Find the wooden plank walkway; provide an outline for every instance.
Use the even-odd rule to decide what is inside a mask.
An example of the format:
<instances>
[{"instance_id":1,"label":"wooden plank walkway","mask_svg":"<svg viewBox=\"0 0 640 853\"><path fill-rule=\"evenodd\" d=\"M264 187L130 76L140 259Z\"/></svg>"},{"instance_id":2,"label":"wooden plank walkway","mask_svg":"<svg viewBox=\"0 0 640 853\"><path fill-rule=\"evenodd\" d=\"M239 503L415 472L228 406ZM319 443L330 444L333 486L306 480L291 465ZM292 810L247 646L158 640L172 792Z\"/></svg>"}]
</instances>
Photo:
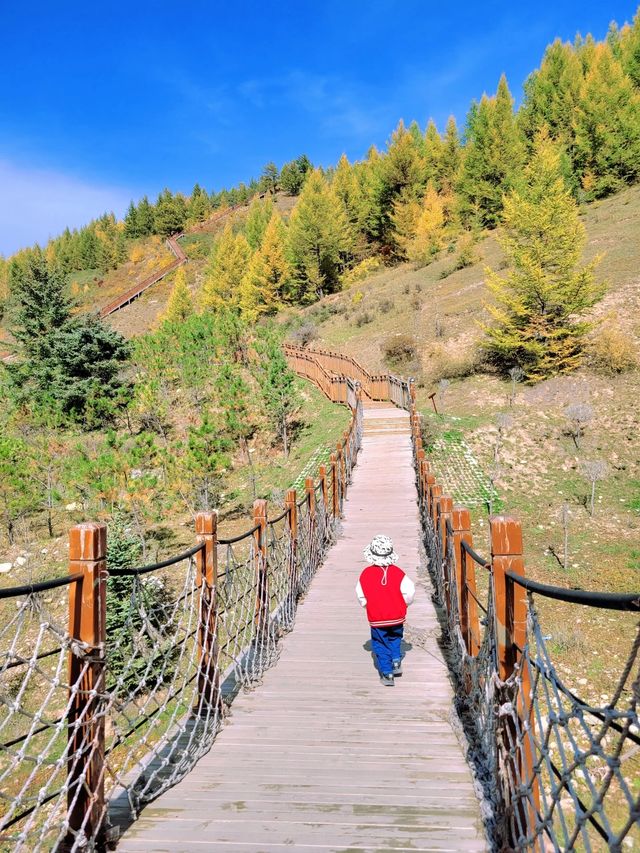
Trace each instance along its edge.
<instances>
[{"instance_id":1,"label":"wooden plank walkway","mask_svg":"<svg viewBox=\"0 0 640 853\"><path fill-rule=\"evenodd\" d=\"M294 630L284 640L280 659L254 691L238 695L232 707L232 716L213 746L188 777L148 806L119 842L119 853L238 850L244 853L268 853L286 848L299 851L487 850L471 774L451 723L452 690L437 642L438 624L428 592L420 585L407 619L413 634L418 631L427 641L406 650L403 675L391 689L380 684L368 648L369 626L353 592L357 577L364 565L363 548L377 532L392 536L403 568L416 580L420 534L407 413L380 405L365 408L365 437L345 510L342 534L315 578L304 602L300 604Z\"/></svg>"}]
</instances>

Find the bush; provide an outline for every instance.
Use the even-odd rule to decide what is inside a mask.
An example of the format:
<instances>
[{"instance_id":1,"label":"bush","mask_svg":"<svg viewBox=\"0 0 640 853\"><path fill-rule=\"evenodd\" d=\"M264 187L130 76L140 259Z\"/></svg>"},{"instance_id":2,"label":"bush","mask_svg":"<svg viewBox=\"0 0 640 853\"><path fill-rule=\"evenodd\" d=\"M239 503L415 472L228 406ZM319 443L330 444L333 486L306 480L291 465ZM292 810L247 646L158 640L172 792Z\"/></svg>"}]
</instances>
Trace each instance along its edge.
<instances>
[{"instance_id":1,"label":"bush","mask_svg":"<svg viewBox=\"0 0 640 853\"><path fill-rule=\"evenodd\" d=\"M379 308L383 313L387 313L393 309L395 304L393 300L388 298L383 298L379 303Z\"/></svg>"},{"instance_id":2,"label":"bush","mask_svg":"<svg viewBox=\"0 0 640 853\"><path fill-rule=\"evenodd\" d=\"M145 252L143 248L138 245L134 245L131 249L129 256L131 262L136 264L143 260L145 256Z\"/></svg>"},{"instance_id":3,"label":"bush","mask_svg":"<svg viewBox=\"0 0 640 853\"><path fill-rule=\"evenodd\" d=\"M431 352L426 360L431 381L436 382L443 380L461 379L476 374L482 365L482 358L481 353L476 347L458 352L454 352L441 346L436 346Z\"/></svg>"},{"instance_id":4,"label":"bush","mask_svg":"<svg viewBox=\"0 0 640 853\"><path fill-rule=\"evenodd\" d=\"M371 323L374 320L373 315L366 311L363 311L355 317L355 325L358 327Z\"/></svg>"},{"instance_id":5,"label":"bush","mask_svg":"<svg viewBox=\"0 0 640 853\"><path fill-rule=\"evenodd\" d=\"M358 290L353 295L351 300L353 305L355 306L359 305L362 301L364 297L364 295L362 291Z\"/></svg>"},{"instance_id":6,"label":"bush","mask_svg":"<svg viewBox=\"0 0 640 853\"><path fill-rule=\"evenodd\" d=\"M382 263L378 257L370 257L363 260L352 268L346 271L341 277L341 281L343 288L347 289L357 282L361 281L367 278L382 267Z\"/></svg>"},{"instance_id":7,"label":"bush","mask_svg":"<svg viewBox=\"0 0 640 853\"><path fill-rule=\"evenodd\" d=\"M617 325L609 324L603 326L595 336L590 341L587 350L588 363L596 372L607 376L611 376L627 372L637 367L638 361L633 344Z\"/></svg>"},{"instance_id":8,"label":"bush","mask_svg":"<svg viewBox=\"0 0 640 853\"><path fill-rule=\"evenodd\" d=\"M305 347L318 337L317 329L314 323L307 321L291 333L290 337L292 342L298 346Z\"/></svg>"},{"instance_id":9,"label":"bush","mask_svg":"<svg viewBox=\"0 0 640 853\"><path fill-rule=\"evenodd\" d=\"M397 366L406 365L417 358L417 346L415 336L404 334L398 334L388 339L383 343L383 352L385 360L392 366Z\"/></svg>"}]
</instances>

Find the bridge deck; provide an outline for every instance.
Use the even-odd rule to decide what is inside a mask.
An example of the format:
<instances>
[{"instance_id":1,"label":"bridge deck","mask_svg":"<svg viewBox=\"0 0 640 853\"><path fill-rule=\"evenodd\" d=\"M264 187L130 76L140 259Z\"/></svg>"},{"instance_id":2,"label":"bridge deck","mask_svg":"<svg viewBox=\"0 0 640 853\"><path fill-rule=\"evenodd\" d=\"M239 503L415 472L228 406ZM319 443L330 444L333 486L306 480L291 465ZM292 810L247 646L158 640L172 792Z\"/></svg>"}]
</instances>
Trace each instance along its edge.
<instances>
[{"instance_id":1,"label":"bridge deck","mask_svg":"<svg viewBox=\"0 0 640 853\"><path fill-rule=\"evenodd\" d=\"M486 844L471 775L451 723L452 691L436 640L439 630L428 592L420 586L408 617L410 647L404 662L404 674L392 689L380 685L368 647L368 625L353 592L357 576L364 564L362 549L377 532L392 536L403 567L417 580L419 527L407 414L396 409L369 406L366 410L363 447L345 509L343 532L314 580L306 600L299 607L294 631L284 639L280 660L256 690L236 697L230 720L213 747L186 779L152 803L120 841L119 852L237 850L243 853L266 853L287 848L298 851L485 850Z\"/></svg>"}]
</instances>

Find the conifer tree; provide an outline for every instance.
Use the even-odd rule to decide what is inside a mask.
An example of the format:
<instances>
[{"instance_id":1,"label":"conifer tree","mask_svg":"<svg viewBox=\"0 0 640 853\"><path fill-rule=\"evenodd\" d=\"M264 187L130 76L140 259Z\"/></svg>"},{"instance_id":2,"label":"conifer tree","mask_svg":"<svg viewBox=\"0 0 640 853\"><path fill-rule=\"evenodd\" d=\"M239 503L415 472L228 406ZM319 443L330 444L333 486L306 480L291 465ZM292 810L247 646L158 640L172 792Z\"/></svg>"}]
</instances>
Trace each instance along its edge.
<instances>
[{"instance_id":1,"label":"conifer tree","mask_svg":"<svg viewBox=\"0 0 640 853\"><path fill-rule=\"evenodd\" d=\"M188 204L188 221L192 223L204 222L211 213L211 203L207 192L201 188L197 182L192 191Z\"/></svg>"},{"instance_id":2,"label":"conifer tree","mask_svg":"<svg viewBox=\"0 0 640 853\"><path fill-rule=\"evenodd\" d=\"M260 191L274 193L278 190L279 182L279 173L277 167L274 162L271 161L264 166L260 182Z\"/></svg>"},{"instance_id":3,"label":"conifer tree","mask_svg":"<svg viewBox=\"0 0 640 853\"><path fill-rule=\"evenodd\" d=\"M423 138L417 139L416 134L407 130L401 120L392 137L386 154L381 160L379 173L381 184L380 202L382 221L381 238L391 237L392 225L391 220L394 202L400 197L406 201L421 197L426 186L426 168Z\"/></svg>"},{"instance_id":4,"label":"conifer tree","mask_svg":"<svg viewBox=\"0 0 640 853\"><path fill-rule=\"evenodd\" d=\"M154 214L154 228L155 232L163 236L169 236L182 230L186 220L186 202L183 196L179 194L173 195L168 189L164 189L159 195Z\"/></svg>"},{"instance_id":5,"label":"conifer tree","mask_svg":"<svg viewBox=\"0 0 640 853\"><path fill-rule=\"evenodd\" d=\"M539 130L545 125L549 129L551 137L561 142L568 152L572 152L574 135L573 122L576 106L579 100L583 77L582 65L573 46L556 39L546 50L540 67L527 78L524 85L524 102L518 114L518 123L531 145Z\"/></svg>"},{"instance_id":6,"label":"conifer tree","mask_svg":"<svg viewBox=\"0 0 640 853\"><path fill-rule=\"evenodd\" d=\"M607 43L600 43L595 49L592 63L581 88L580 100L574 115L575 147L575 163L588 199L605 196L638 179L640 175L640 94L624 71Z\"/></svg>"},{"instance_id":7,"label":"conifer tree","mask_svg":"<svg viewBox=\"0 0 640 853\"><path fill-rule=\"evenodd\" d=\"M456 122L454 117L450 116L447 122L443 143L441 156L442 160L442 187L445 192L451 193L458 182L462 161L462 148Z\"/></svg>"},{"instance_id":8,"label":"conifer tree","mask_svg":"<svg viewBox=\"0 0 640 853\"><path fill-rule=\"evenodd\" d=\"M255 375L261 390L265 407L274 427L281 437L285 458L289 453L289 419L300 403L295 383L295 376L288 365L281 346L281 342L272 328L263 329L255 344L256 353L258 358L254 366Z\"/></svg>"},{"instance_id":9,"label":"conifer tree","mask_svg":"<svg viewBox=\"0 0 640 853\"><path fill-rule=\"evenodd\" d=\"M353 235L342 202L328 186L325 178L319 170L314 170L309 176L290 219L289 232L289 246L294 272L295 283L292 288L293 298L305 302L310 302L329 292L334 292L339 286L339 276L353 247Z\"/></svg>"},{"instance_id":10,"label":"conifer tree","mask_svg":"<svg viewBox=\"0 0 640 853\"><path fill-rule=\"evenodd\" d=\"M263 199L256 198L252 203L247 214L244 231L247 240L252 251L256 251L260 247L268 224L271 219L274 208L272 196L268 196Z\"/></svg>"},{"instance_id":11,"label":"conifer tree","mask_svg":"<svg viewBox=\"0 0 640 853\"><path fill-rule=\"evenodd\" d=\"M356 164L353 168L361 188L362 204L361 226L364 230L366 236L370 242L377 242L381 240L384 227L387 221L386 212L383 207L384 185L382 174L383 159L375 146L371 146L364 162Z\"/></svg>"},{"instance_id":12,"label":"conifer tree","mask_svg":"<svg viewBox=\"0 0 640 853\"><path fill-rule=\"evenodd\" d=\"M240 286L240 307L247 321L253 322L261 315L275 313L282 304L284 298L288 291L292 276L292 270L286 258L286 235L284 225L278 211L274 210L265 232L261 247L254 253Z\"/></svg>"},{"instance_id":13,"label":"conifer tree","mask_svg":"<svg viewBox=\"0 0 640 853\"><path fill-rule=\"evenodd\" d=\"M444 143L438 131L434 121L430 119L425 133L424 146L425 174L426 181L432 183L436 190L441 189L444 169Z\"/></svg>"},{"instance_id":14,"label":"conifer tree","mask_svg":"<svg viewBox=\"0 0 640 853\"><path fill-rule=\"evenodd\" d=\"M250 247L243 233L234 234L231 224L228 223L213 247L202 291L202 303L204 308L215 311L225 307L231 308L239 305L240 293L240 284L245 273L251 253Z\"/></svg>"},{"instance_id":15,"label":"conifer tree","mask_svg":"<svg viewBox=\"0 0 640 853\"><path fill-rule=\"evenodd\" d=\"M633 24L622 29L620 40L620 51L621 61L626 72L631 79L635 87L640 89L640 7L633 20Z\"/></svg>"},{"instance_id":16,"label":"conifer tree","mask_svg":"<svg viewBox=\"0 0 640 853\"><path fill-rule=\"evenodd\" d=\"M563 178L560 151L543 129L536 138L532 159L525 169L522 186L506 195L504 206L504 229L500 239L510 267L504 279L489 269L487 283L496 303L488 308L495 323L486 329L486 349L490 360L505 372L514 367L521 367L528 381L534 382L549 376L574 369L580 362L585 335L590 328L589 323L579 317L600 298L604 289L595 283L594 272L597 260L580 267L580 259L586 240L577 205Z\"/></svg>"},{"instance_id":17,"label":"conifer tree","mask_svg":"<svg viewBox=\"0 0 640 853\"><path fill-rule=\"evenodd\" d=\"M138 236L143 237L153 234L154 229L154 208L150 203L146 194L139 203L137 209L137 217L136 215Z\"/></svg>"},{"instance_id":18,"label":"conifer tree","mask_svg":"<svg viewBox=\"0 0 640 853\"><path fill-rule=\"evenodd\" d=\"M408 259L410 255L410 248L415 239L417 223L421 210L419 199L399 197L395 200L391 217L392 228L391 239L395 256L399 259Z\"/></svg>"},{"instance_id":19,"label":"conifer tree","mask_svg":"<svg viewBox=\"0 0 640 853\"><path fill-rule=\"evenodd\" d=\"M280 173L280 185L283 191L291 195L298 195L303 187L307 173L314 168L307 156L304 154L284 165Z\"/></svg>"},{"instance_id":20,"label":"conifer tree","mask_svg":"<svg viewBox=\"0 0 640 853\"><path fill-rule=\"evenodd\" d=\"M187 318L192 315L194 310L192 297L187 284L186 273L184 266L180 266L177 270L173 287L167 304L166 309L161 318L161 322L172 324L184 322Z\"/></svg>"},{"instance_id":21,"label":"conifer tree","mask_svg":"<svg viewBox=\"0 0 640 853\"><path fill-rule=\"evenodd\" d=\"M461 198L460 210L464 224L482 227L495 227L500 219L503 195L514 187L523 165L525 153L523 141L516 125L513 110L513 101L504 74L500 80L496 96L491 98L484 95L478 105L470 111L466 133L467 141L460 178L457 189Z\"/></svg>"},{"instance_id":22,"label":"conifer tree","mask_svg":"<svg viewBox=\"0 0 640 853\"><path fill-rule=\"evenodd\" d=\"M127 212L124 218L125 230L127 237L134 239L141 236L138 223L138 211L133 201L131 201L127 210Z\"/></svg>"}]
</instances>

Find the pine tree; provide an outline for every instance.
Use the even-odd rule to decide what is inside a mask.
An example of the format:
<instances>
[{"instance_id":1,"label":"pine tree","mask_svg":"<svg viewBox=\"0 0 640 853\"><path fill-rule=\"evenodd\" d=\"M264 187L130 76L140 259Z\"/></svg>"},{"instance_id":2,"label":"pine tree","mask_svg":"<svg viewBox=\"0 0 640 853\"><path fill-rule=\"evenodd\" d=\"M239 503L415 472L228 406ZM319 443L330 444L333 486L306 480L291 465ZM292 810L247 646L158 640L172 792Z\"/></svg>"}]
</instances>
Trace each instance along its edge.
<instances>
[{"instance_id":1,"label":"pine tree","mask_svg":"<svg viewBox=\"0 0 640 853\"><path fill-rule=\"evenodd\" d=\"M161 322L172 324L181 323L193 314L194 310L192 297L187 284L186 272L184 266L180 266L177 271L175 277L174 285L167 304L166 309L161 318Z\"/></svg>"},{"instance_id":2,"label":"pine tree","mask_svg":"<svg viewBox=\"0 0 640 853\"><path fill-rule=\"evenodd\" d=\"M569 44L557 39L546 50L540 67L527 78L524 85L524 102L518 114L518 123L531 145L538 131L544 126L548 127L551 137L561 142L571 154L573 147L574 130L573 122L576 106L579 100L583 76L582 65L575 49Z\"/></svg>"},{"instance_id":3,"label":"pine tree","mask_svg":"<svg viewBox=\"0 0 640 853\"><path fill-rule=\"evenodd\" d=\"M454 187L457 185L462 162L462 147L455 119L452 115L447 122L443 143L442 154L442 187L445 192L452 192Z\"/></svg>"},{"instance_id":4,"label":"pine tree","mask_svg":"<svg viewBox=\"0 0 640 853\"><path fill-rule=\"evenodd\" d=\"M334 292L339 286L339 277L353 246L353 235L342 203L331 190L321 172L315 169L308 177L303 190L291 215L289 229L289 246L294 270L295 284L292 289L293 299L304 302L310 302L329 292Z\"/></svg>"},{"instance_id":5,"label":"pine tree","mask_svg":"<svg viewBox=\"0 0 640 853\"><path fill-rule=\"evenodd\" d=\"M434 121L430 119L425 133L424 146L425 176L427 183L430 181L437 190L441 189L444 169L444 144Z\"/></svg>"},{"instance_id":6,"label":"pine tree","mask_svg":"<svg viewBox=\"0 0 640 853\"><path fill-rule=\"evenodd\" d=\"M516 125L513 110L513 101L504 74L500 80L496 96L491 99L485 95L475 109L470 110L466 132L467 142L460 179L457 189L461 197L461 214L465 224L483 227L495 227L500 219L503 195L513 188L521 171L525 154L523 141Z\"/></svg>"},{"instance_id":7,"label":"pine tree","mask_svg":"<svg viewBox=\"0 0 640 853\"><path fill-rule=\"evenodd\" d=\"M271 161L264 166L260 182L260 188L262 192L267 192L274 193L278 190L279 182L279 173L276 165Z\"/></svg>"},{"instance_id":8,"label":"pine tree","mask_svg":"<svg viewBox=\"0 0 640 853\"><path fill-rule=\"evenodd\" d=\"M415 239L417 223L421 210L420 200L411 197L407 198L401 197L395 200L391 217L392 229L390 239L393 246L395 256L399 259L408 259L410 254L410 248Z\"/></svg>"},{"instance_id":9,"label":"pine tree","mask_svg":"<svg viewBox=\"0 0 640 853\"><path fill-rule=\"evenodd\" d=\"M211 203L208 195L206 191L202 189L197 182L192 191L188 204L188 221L192 223L197 223L202 222L207 219L211 212Z\"/></svg>"},{"instance_id":10,"label":"pine tree","mask_svg":"<svg viewBox=\"0 0 640 853\"><path fill-rule=\"evenodd\" d=\"M423 138L417 139L416 134L406 130L402 120L393 134L385 156L381 159L379 175L381 183L381 190L379 200L382 218L381 236L383 240L392 236L392 225L391 220L394 202L401 196L405 201L421 197L426 186L426 168Z\"/></svg>"},{"instance_id":11,"label":"pine tree","mask_svg":"<svg viewBox=\"0 0 640 853\"><path fill-rule=\"evenodd\" d=\"M283 191L291 195L298 195L302 189L307 173L314 168L307 156L303 154L299 157L285 164L280 173L280 185Z\"/></svg>"},{"instance_id":12,"label":"pine tree","mask_svg":"<svg viewBox=\"0 0 640 853\"><path fill-rule=\"evenodd\" d=\"M143 237L150 235L154 232L154 208L150 203L146 194L139 203L137 209L137 214L136 218L137 222L138 236Z\"/></svg>"},{"instance_id":13,"label":"pine tree","mask_svg":"<svg viewBox=\"0 0 640 853\"><path fill-rule=\"evenodd\" d=\"M549 376L573 370L580 362L585 336L590 327L588 322L577 318L600 298L604 289L594 282L594 271L597 260L585 266L579 265L586 238L576 203L563 178L560 151L542 130L535 141L533 157L524 172L523 185L507 194L504 205L504 231L499 238L510 266L505 279L489 269L487 284L495 299L495 305L488 307L495 324L486 329L486 349L490 360L505 372L517 365L523 370L528 381L534 382Z\"/></svg>"},{"instance_id":14,"label":"pine tree","mask_svg":"<svg viewBox=\"0 0 640 853\"><path fill-rule=\"evenodd\" d=\"M250 322L254 322L260 315L275 313L281 305L288 291L292 276L292 269L286 258L286 234L284 225L278 211L274 210L265 232L261 247L253 256L240 285L240 305L243 315Z\"/></svg>"},{"instance_id":15,"label":"pine tree","mask_svg":"<svg viewBox=\"0 0 640 853\"><path fill-rule=\"evenodd\" d=\"M575 149L575 163L588 199L605 196L638 179L640 175L640 92L635 89L631 80L624 72L620 63L614 57L608 44L600 43L595 49L592 63L581 88L580 100L574 115Z\"/></svg>"},{"instance_id":16,"label":"pine tree","mask_svg":"<svg viewBox=\"0 0 640 853\"><path fill-rule=\"evenodd\" d=\"M186 202L183 196L179 194L173 195L168 189L164 189L159 195L154 214L154 232L164 236L168 236L180 232L183 228L186 221Z\"/></svg>"},{"instance_id":17,"label":"pine tree","mask_svg":"<svg viewBox=\"0 0 640 853\"><path fill-rule=\"evenodd\" d=\"M624 68L636 88L640 89L640 8L634 17L632 26L625 26L621 32L620 45L620 50L621 60Z\"/></svg>"},{"instance_id":18,"label":"pine tree","mask_svg":"<svg viewBox=\"0 0 640 853\"><path fill-rule=\"evenodd\" d=\"M263 199L256 198L252 203L247 214L244 231L247 240L252 251L256 251L260 246L266 229L271 219L274 208L273 198L269 196Z\"/></svg>"},{"instance_id":19,"label":"pine tree","mask_svg":"<svg viewBox=\"0 0 640 853\"><path fill-rule=\"evenodd\" d=\"M254 366L255 375L260 387L266 409L272 424L281 437L285 458L289 453L289 419L299 404L299 397L295 384L295 377L288 365L281 346L281 342L272 329L265 329L255 343L255 347L258 358Z\"/></svg>"},{"instance_id":20,"label":"pine tree","mask_svg":"<svg viewBox=\"0 0 640 853\"><path fill-rule=\"evenodd\" d=\"M215 311L225 307L231 308L239 305L240 291L240 285L250 259L251 251L246 238L242 233L234 234L230 222L214 244L202 291L202 303L204 308Z\"/></svg>"},{"instance_id":21,"label":"pine tree","mask_svg":"<svg viewBox=\"0 0 640 853\"><path fill-rule=\"evenodd\" d=\"M139 229L138 220L138 211L133 201L131 201L124 219L125 227L125 232L128 237L134 239L142 236Z\"/></svg>"}]
</instances>

